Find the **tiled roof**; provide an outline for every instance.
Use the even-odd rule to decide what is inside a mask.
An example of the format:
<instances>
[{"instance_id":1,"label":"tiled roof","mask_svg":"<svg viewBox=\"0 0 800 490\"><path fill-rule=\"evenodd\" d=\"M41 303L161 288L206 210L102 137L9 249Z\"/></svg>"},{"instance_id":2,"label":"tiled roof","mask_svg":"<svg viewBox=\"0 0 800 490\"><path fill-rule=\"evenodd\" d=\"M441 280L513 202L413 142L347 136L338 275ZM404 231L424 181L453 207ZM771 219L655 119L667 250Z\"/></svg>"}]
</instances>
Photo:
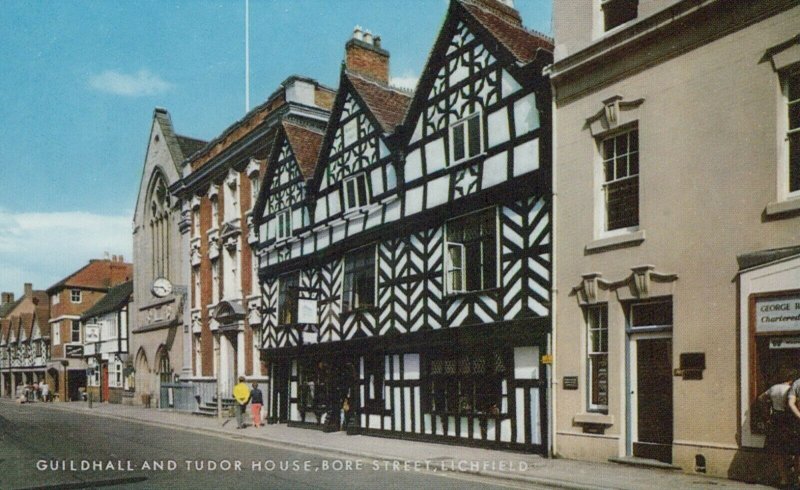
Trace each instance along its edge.
<instances>
[{"instance_id":1,"label":"tiled roof","mask_svg":"<svg viewBox=\"0 0 800 490\"><path fill-rule=\"evenodd\" d=\"M132 277L132 264L128 263L108 260L91 260L88 264L77 271L69 275L49 288L46 292L51 293L67 287L72 287L98 289L105 289L128 280Z\"/></svg>"},{"instance_id":2,"label":"tiled roof","mask_svg":"<svg viewBox=\"0 0 800 490\"><path fill-rule=\"evenodd\" d=\"M346 72L346 76L381 125L384 132L391 133L402 121L414 93L399 90L369 79L364 78L351 72Z\"/></svg>"},{"instance_id":3,"label":"tiled roof","mask_svg":"<svg viewBox=\"0 0 800 490\"><path fill-rule=\"evenodd\" d=\"M15 301L1 305L0 306L0 318L4 318L8 314L18 305L19 305L23 298L20 298Z\"/></svg>"},{"instance_id":4,"label":"tiled roof","mask_svg":"<svg viewBox=\"0 0 800 490\"><path fill-rule=\"evenodd\" d=\"M284 120L282 124L289 142L292 147L296 160L305 179L309 179L313 177L314 171L324 134L317 130L295 124Z\"/></svg>"},{"instance_id":5,"label":"tiled roof","mask_svg":"<svg viewBox=\"0 0 800 490\"><path fill-rule=\"evenodd\" d=\"M22 313L20 317L21 328L24 329L26 339L30 339L32 335L34 313Z\"/></svg>"},{"instance_id":6,"label":"tiled roof","mask_svg":"<svg viewBox=\"0 0 800 490\"><path fill-rule=\"evenodd\" d=\"M535 58L538 48L552 51L554 47L552 39L540 33L528 30L511 18L514 15L501 15L507 10L513 10L501 4L495 0L459 0L462 6L468 11L470 15L484 27L520 61L526 64ZM513 11L517 19L519 18L517 12Z\"/></svg>"},{"instance_id":7,"label":"tiled roof","mask_svg":"<svg viewBox=\"0 0 800 490\"><path fill-rule=\"evenodd\" d=\"M182 152L184 159L189 157L203 148L208 143L202 140L185 136L180 135L176 135L176 139L179 146Z\"/></svg>"},{"instance_id":8,"label":"tiled roof","mask_svg":"<svg viewBox=\"0 0 800 490\"><path fill-rule=\"evenodd\" d=\"M50 310L48 306L40 306L35 309L35 319L39 326L40 330L40 334L44 337L49 337L49 328Z\"/></svg>"},{"instance_id":9,"label":"tiled roof","mask_svg":"<svg viewBox=\"0 0 800 490\"><path fill-rule=\"evenodd\" d=\"M739 265L739 269L742 270L763 265L796 255L800 255L800 246L792 246L788 247L764 250L743 254L737 256L737 261Z\"/></svg>"},{"instance_id":10,"label":"tiled roof","mask_svg":"<svg viewBox=\"0 0 800 490\"><path fill-rule=\"evenodd\" d=\"M133 290L133 281L128 281L109 289L106 295L80 316L82 320L95 316L97 316L120 309L125 304L129 301L131 295Z\"/></svg>"},{"instance_id":11,"label":"tiled roof","mask_svg":"<svg viewBox=\"0 0 800 490\"><path fill-rule=\"evenodd\" d=\"M6 340L8 333L10 324L10 320L8 319L3 319L1 320L0 321L0 342L2 342Z\"/></svg>"}]
</instances>

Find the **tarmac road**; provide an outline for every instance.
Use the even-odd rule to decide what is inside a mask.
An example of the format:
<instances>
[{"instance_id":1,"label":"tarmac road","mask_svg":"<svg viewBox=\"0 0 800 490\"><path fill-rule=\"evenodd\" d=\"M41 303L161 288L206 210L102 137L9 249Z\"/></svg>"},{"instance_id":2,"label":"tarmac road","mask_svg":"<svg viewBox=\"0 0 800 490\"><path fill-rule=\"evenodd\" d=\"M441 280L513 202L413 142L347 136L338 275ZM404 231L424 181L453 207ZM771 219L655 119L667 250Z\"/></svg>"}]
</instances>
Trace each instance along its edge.
<instances>
[{"instance_id":1,"label":"tarmac road","mask_svg":"<svg viewBox=\"0 0 800 490\"><path fill-rule=\"evenodd\" d=\"M248 488L303 489L344 488L421 489L425 488L450 489L522 488L520 484L471 475L436 472L434 468L420 471L393 467L382 461L362 460L322 453L302 452L295 449L282 449L247 441L237 440L237 436L214 436L64 411L43 409L34 405L3 404L0 413L0 489L55 488L148 488L193 489ZM523 488L536 488L528 484Z\"/></svg>"}]
</instances>

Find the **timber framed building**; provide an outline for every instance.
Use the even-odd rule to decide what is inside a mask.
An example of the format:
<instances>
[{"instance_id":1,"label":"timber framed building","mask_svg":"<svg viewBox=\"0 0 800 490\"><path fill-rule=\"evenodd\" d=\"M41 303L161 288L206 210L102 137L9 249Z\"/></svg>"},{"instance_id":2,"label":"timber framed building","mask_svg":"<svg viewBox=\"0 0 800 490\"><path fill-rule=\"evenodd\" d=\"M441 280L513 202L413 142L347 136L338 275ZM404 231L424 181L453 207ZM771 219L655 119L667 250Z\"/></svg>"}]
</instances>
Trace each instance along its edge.
<instances>
[{"instance_id":1,"label":"timber framed building","mask_svg":"<svg viewBox=\"0 0 800 490\"><path fill-rule=\"evenodd\" d=\"M47 383L53 385L54 381L45 370L50 357L50 336L49 319L50 311L47 292L39 290L34 290L31 283L24 283L24 295L15 301L12 293L4 292L0 309L0 396L9 397L16 397L18 388L36 383Z\"/></svg>"},{"instance_id":2,"label":"timber framed building","mask_svg":"<svg viewBox=\"0 0 800 490\"><path fill-rule=\"evenodd\" d=\"M270 157L266 179L254 213L259 227L260 278L263 302L262 358L268 363L270 378L268 413L271 421L335 431L343 423L350 432L547 452L547 376L540 358L549 352L550 314L550 90L541 68L552 61L550 39L525 29L516 10L497 0L453 0L414 94L389 87L389 56L375 36L357 29L349 43L333 109L324 135L315 135L300 144L288 134L279 138ZM312 174L302 158L319 141L319 156Z\"/></svg>"}]
</instances>

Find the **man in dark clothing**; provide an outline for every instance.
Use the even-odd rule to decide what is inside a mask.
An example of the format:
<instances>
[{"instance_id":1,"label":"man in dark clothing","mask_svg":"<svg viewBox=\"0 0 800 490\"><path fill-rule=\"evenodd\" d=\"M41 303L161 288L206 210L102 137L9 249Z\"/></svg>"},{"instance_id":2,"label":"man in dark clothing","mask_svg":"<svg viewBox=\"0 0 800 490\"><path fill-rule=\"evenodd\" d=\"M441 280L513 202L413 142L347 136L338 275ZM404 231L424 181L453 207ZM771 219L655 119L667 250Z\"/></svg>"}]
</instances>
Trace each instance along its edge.
<instances>
[{"instance_id":1,"label":"man in dark clothing","mask_svg":"<svg viewBox=\"0 0 800 490\"><path fill-rule=\"evenodd\" d=\"M263 405L263 396L261 391L258 387L258 383L253 382L252 386L252 390L250 392L250 396L251 408L253 419L254 425L256 428L261 426L261 409Z\"/></svg>"}]
</instances>

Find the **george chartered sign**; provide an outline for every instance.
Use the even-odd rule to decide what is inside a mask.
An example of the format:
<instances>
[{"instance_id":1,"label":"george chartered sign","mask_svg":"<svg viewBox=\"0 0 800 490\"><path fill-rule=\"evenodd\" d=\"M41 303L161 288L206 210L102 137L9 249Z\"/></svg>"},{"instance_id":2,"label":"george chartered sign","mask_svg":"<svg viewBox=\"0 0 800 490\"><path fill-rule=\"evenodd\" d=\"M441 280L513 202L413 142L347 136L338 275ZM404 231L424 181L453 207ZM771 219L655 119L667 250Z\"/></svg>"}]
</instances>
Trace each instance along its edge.
<instances>
[{"instance_id":1,"label":"george chartered sign","mask_svg":"<svg viewBox=\"0 0 800 490\"><path fill-rule=\"evenodd\" d=\"M800 330L800 295L791 295L791 296L756 299L755 304L755 328L757 333L766 332L771 332Z\"/></svg>"}]
</instances>

